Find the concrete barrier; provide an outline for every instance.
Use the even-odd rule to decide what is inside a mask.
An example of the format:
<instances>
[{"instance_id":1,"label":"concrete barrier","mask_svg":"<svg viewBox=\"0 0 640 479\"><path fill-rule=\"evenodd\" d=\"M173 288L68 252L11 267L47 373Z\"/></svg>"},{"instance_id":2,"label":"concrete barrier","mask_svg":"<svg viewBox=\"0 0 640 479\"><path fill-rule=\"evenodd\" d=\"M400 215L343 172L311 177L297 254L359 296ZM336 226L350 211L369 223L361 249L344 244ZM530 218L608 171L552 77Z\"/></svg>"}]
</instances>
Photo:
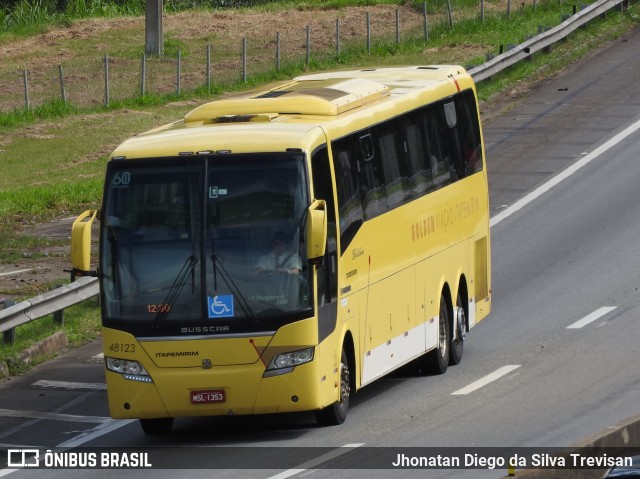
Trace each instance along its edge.
<instances>
[{"instance_id":1,"label":"concrete barrier","mask_svg":"<svg viewBox=\"0 0 640 479\"><path fill-rule=\"evenodd\" d=\"M610 456L624 448L624 454L640 455L640 414L626 419L604 429L596 434L589 436L567 448L572 452L587 456L596 451L606 453ZM502 476L506 477L528 479L601 479L608 469L574 469L559 468L555 469L536 469L516 471L515 476Z\"/></svg>"}]
</instances>

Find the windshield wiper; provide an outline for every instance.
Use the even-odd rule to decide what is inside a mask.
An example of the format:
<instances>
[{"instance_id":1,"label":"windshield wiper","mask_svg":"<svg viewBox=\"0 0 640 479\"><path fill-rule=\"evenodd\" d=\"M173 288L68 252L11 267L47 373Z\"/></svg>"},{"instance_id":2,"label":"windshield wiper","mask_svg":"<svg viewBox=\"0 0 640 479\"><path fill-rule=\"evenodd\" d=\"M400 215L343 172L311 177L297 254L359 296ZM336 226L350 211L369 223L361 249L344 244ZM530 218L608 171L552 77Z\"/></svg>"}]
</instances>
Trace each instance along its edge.
<instances>
[{"instance_id":1,"label":"windshield wiper","mask_svg":"<svg viewBox=\"0 0 640 479\"><path fill-rule=\"evenodd\" d=\"M122 299L122 289L119 271L120 271L119 264L119 250L117 246L116 235L114 227L109 224L106 219L103 226L108 242L111 255L111 273L113 278L114 296L118 299Z\"/></svg>"},{"instance_id":2,"label":"windshield wiper","mask_svg":"<svg viewBox=\"0 0 640 479\"><path fill-rule=\"evenodd\" d=\"M211 257L213 267L214 279L214 290L217 291L217 283L218 267L220 270L220 276L231 291L238 301L238 303L248 317L255 321L256 317L244 295L241 290L234 281L225 268L223 264L217 255L212 254Z\"/></svg>"},{"instance_id":3,"label":"windshield wiper","mask_svg":"<svg viewBox=\"0 0 640 479\"><path fill-rule=\"evenodd\" d=\"M160 308L155 317L154 322L157 325L163 322L169 314L181 292L188 280L189 276L191 276L192 286L192 292L195 292L195 268L199 261L195 255L190 255L186 260L175 279L168 293L163 302L163 307Z\"/></svg>"}]
</instances>

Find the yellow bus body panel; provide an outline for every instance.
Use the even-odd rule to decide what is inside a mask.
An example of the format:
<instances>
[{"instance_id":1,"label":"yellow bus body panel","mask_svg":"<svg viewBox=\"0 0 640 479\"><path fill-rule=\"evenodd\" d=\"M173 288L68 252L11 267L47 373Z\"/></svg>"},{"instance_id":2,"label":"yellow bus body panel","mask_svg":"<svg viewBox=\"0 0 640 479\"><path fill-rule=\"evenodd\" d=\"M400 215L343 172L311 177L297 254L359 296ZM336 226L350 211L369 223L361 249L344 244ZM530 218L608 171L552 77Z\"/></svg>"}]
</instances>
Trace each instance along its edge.
<instances>
[{"instance_id":1,"label":"yellow bus body panel","mask_svg":"<svg viewBox=\"0 0 640 479\"><path fill-rule=\"evenodd\" d=\"M313 321L309 319L281 327L275 335L235 338L164 340L139 340L127 333L107 328L103 330L104 356L139 361L151 376L153 384L123 379L123 375L108 371L106 376L110 413L113 418L144 418L207 415L258 414L312 410L317 409L334 401L335 388L329 383L326 372L322 372L322 355L318 347L314 361L296 367L289 373L271 377L263 377L266 367L274 356L281 352L304 349L317 343L317 332ZM191 404L191 391L224 390L226 399L224 403L202 404ZM203 368L203 359L210 360L212 365L209 369Z\"/></svg>"},{"instance_id":2,"label":"yellow bus body panel","mask_svg":"<svg viewBox=\"0 0 640 479\"><path fill-rule=\"evenodd\" d=\"M438 316L439 300L444 284L448 284L455 299L459 280L463 275L471 286L477 283L474 253L474 243L488 235L488 209L486 201L485 180L480 173L459 181L454 187L439 190L402 207L397 214L383 215L365 222L342 259L341 278L342 289L348 289L342 309L344 315L354 314L351 310L367 308L357 315L370 318L361 325L364 336L362 343L365 352L409 331L422 323L428 323ZM474 304L474 324L480 321L489 311L488 298L484 295L478 303L472 291L468 293ZM368 302L352 301L351 297L368 287ZM484 266L479 272L486 275L489 266L481 262Z\"/></svg>"}]
</instances>

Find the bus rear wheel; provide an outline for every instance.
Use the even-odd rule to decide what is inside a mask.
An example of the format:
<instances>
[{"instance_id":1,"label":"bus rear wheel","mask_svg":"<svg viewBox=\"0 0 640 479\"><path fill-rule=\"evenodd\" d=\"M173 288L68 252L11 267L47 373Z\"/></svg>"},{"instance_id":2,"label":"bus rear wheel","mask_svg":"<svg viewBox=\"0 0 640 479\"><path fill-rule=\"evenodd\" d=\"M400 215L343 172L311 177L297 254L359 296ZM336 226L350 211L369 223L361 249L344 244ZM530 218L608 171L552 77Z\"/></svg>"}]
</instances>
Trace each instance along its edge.
<instances>
[{"instance_id":1,"label":"bus rear wheel","mask_svg":"<svg viewBox=\"0 0 640 479\"><path fill-rule=\"evenodd\" d=\"M438 332L438 340L436 348L419 359L419 367L422 372L428 374L444 374L448 368L450 352L449 349L451 345L451 337L449 325L449 313L446 300L443 293L440 300Z\"/></svg>"},{"instance_id":2,"label":"bus rear wheel","mask_svg":"<svg viewBox=\"0 0 640 479\"><path fill-rule=\"evenodd\" d=\"M459 292L458 294L456 302L456 320L454 326L456 334L454 335L457 337L451 339L449 362L452 365L457 365L461 362L463 354L464 339L466 330L466 316L461 296Z\"/></svg>"},{"instance_id":3,"label":"bus rear wheel","mask_svg":"<svg viewBox=\"0 0 640 479\"><path fill-rule=\"evenodd\" d=\"M173 426L174 418L170 417L171 418L162 418L144 419L140 419L140 424L145 434L150 435L161 434L170 432Z\"/></svg>"},{"instance_id":4,"label":"bus rear wheel","mask_svg":"<svg viewBox=\"0 0 640 479\"><path fill-rule=\"evenodd\" d=\"M344 423L346 419L349 407L349 402L351 387L351 382L348 357L344 348L341 355L340 374L340 397L338 401L316 412L316 419L321 426L325 426L338 425Z\"/></svg>"}]
</instances>

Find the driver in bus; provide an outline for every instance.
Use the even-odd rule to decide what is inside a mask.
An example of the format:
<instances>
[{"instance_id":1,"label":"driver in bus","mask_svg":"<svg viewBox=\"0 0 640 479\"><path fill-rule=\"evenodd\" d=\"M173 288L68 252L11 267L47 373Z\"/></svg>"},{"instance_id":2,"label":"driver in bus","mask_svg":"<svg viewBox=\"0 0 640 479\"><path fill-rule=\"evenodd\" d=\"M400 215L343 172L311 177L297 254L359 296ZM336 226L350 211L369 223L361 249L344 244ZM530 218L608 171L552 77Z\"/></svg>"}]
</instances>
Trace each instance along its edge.
<instances>
[{"instance_id":1,"label":"driver in bus","mask_svg":"<svg viewBox=\"0 0 640 479\"><path fill-rule=\"evenodd\" d=\"M299 274L302 268L299 255L288 250L288 238L284 232L278 231L273 238L273 247L271 252L260 257L254 272L259 273L281 272L291 274Z\"/></svg>"}]
</instances>

